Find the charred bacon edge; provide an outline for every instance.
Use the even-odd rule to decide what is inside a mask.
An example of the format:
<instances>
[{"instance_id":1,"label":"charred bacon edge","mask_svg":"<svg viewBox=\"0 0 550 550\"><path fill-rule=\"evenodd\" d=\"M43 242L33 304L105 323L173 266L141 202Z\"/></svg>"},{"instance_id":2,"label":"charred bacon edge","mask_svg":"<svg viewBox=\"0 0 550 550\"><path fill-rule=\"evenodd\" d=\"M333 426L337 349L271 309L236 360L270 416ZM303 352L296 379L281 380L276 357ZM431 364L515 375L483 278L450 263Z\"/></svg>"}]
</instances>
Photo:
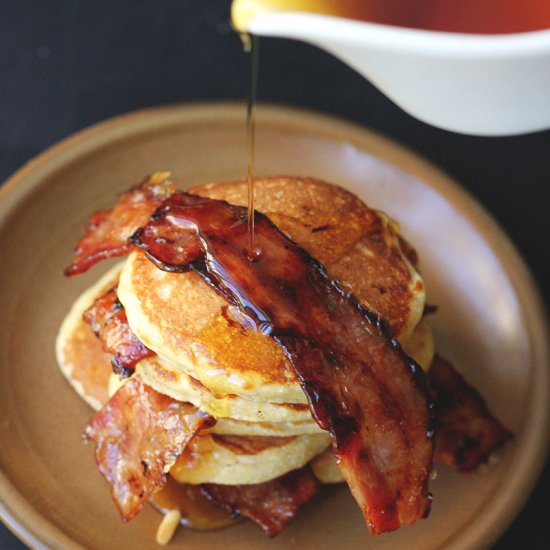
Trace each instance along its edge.
<instances>
[{"instance_id":1,"label":"charred bacon edge","mask_svg":"<svg viewBox=\"0 0 550 550\"><path fill-rule=\"evenodd\" d=\"M111 210L95 212L90 216L83 235L74 249L75 257L70 265L65 268L64 273L68 277L84 273L99 261L128 254L131 249L131 244L127 238L122 238L121 233L122 229L129 226L135 229L146 223L155 209L167 198L175 192L175 187L169 179L170 174L166 172L157 172L145 178L140 182L121 195L120 199ZM116 215L119 208L123 213L125 208L132 213L131 218L122 220L127 223L120 225ZM101 235L102 241L98 241L97 234L107 229L107 233ZM138 197L133 203L134 195Z\"/></svg>"},{"instance_id":2,"label":"charred bacon edge","mask_svg":"<svg viewBox=\"0 0 550 550\"><path fill-rule=\"evenodd\" d=\"M433 400L435 404L435 441L434 462L450 467L461 473L470 473L489 460L493 453L502 447L513 438L513 433L496 418L491 413L484 398L456 369L453 364L437 354L428 375Z\"/></svg>"},{"instance_id":3,"label":"charred bacon edge","mask_svg":"<svg viewBox=\"0 0 550 550\"><path fill-rule=\"evenodd\" d=\"M112 355L111 363L114 372L122 378L127 378L133 374L136 364L142 359L155 355L153 351L146 347L138 338L129 326L124 308L117 295L117 284L96 298L92 304L84 311L82 318L90 327L92 331L100 341L104 351Z\"/></svg>"}]
</instances>

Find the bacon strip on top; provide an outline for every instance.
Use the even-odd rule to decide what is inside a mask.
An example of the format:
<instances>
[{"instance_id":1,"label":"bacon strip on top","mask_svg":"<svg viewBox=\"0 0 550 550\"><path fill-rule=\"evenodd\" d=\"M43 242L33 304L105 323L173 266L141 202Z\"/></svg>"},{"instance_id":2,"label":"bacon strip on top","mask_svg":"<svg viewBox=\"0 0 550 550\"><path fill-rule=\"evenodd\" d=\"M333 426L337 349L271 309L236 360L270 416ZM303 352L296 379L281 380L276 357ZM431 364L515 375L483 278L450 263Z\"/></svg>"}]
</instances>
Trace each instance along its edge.
<instances>
[{"instance_id":1,"label":"bacon strip on top","mask_svg":"<svg viewBox=\"0 0 550 550\"><path fill-rule=\"evenodd\" d=\"M83 318L90 326L92 330L101 341L103 349L105 352L113 355L111 362L114 372L120 376L127 377L133 373L135 366L141 359L155 355L138 339L129 326L124 308L118 299L116 287L109 290L98 298L94 302L83 314Z\"/></svg>"},{"instance_id":2,"label":"bacon strip on top","mask_svg":"<svg viewBox=\"0 0 550 550\"><path fill-rule=\"evenodd\" d=\"M246 251L249 243L245 208L177 192L166 200L149 223L131 238L158 267L171 271L194 270L230 302L239 306L248 322L258 330L270 335L281 345L301 382L313 415L320 427L330 432L340 468L363 513L370 531L375 534L396 529L402 524L410 524L429 513L431 499L426 483L432 466L433 443L430 416L430 402L426 382L419 367L403 353L397 342L390 335L383 321L328 277L323 266L279 231L265 216L257 213L255 220L255 244L260 253L251 261Z\"/></svg>"},{"instance_id":3,"label":"bacon strip on top","mask_svg":"<svg viewBox=\"0 0 550 550\"><path fill-rule=\"evenodd\" d=\"M169 174L160 172L152 175L123 195L113 210L98 212L92 215L85 230L85 234L76 246L74 262L64 270L65 275L70 276L85 272L99 261L105 259L124 255L128 253L130 249L128 239L136 229L145 224L161 202L175 191L174 185L168 180Z\"/></svg>"},{"instance_id":4,"label":"bacon strip on top","mask_svg":"<svg viewBox=\"0 0 550 550\"><path fill-rule=\"evenodd\" d=\"M203 494L217 504L233 514L237 514L247 517L260 526L269 537L275 537L294 519L301 508L315 496L319 489L320 485L308 466L301 469L292 471L282 476L270 481L258 484L232 486L215 484L204 484L200 486Z\"/></svg>"},{"instance_id":5,"label":"bacon strip on top","mask_svg":"<svg viewBox=\"0 0 550 550\"><path fill-rule=\"evenodd\" d=\"M491 415L483 398L454 368L449 362L436 355L429 373L429 380L435 407L435 449L434 462L445 465L462 472L472 471L488 459L491 454L511 439L512 435L498 420Z\"/></svg>"},{"instance_id":6,"label":"bacon strip on top","mask_svg":"<svg viewBox=\"0 0 550 550\"><path fill-rule=\"evenodd\" d=\"M96 460L100 470L112 487L112 494L123 520L127 521L133 518L148 501L153 492L165 482L165 473L174 463L192 437L202 428L212 424L213 419L190 404L179 402L157 392L141 383L139 379L133 378L124 384L103 408L93 416L85 431L85 436L96 443Z\"/></svg>"}]
</instances>

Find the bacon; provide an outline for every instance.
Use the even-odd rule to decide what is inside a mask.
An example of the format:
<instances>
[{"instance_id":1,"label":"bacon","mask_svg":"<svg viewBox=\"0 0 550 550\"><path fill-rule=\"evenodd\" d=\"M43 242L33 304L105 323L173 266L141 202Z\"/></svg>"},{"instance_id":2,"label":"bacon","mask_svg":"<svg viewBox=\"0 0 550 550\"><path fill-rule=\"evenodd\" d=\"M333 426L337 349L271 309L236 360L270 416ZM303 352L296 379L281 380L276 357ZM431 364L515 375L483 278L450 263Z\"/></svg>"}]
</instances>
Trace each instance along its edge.
<instances>
[{"instance_id":1,"label":"bacon","mask_svg":"<svg viewBox=\"0 0 550 550\"><path fill-rule=\"evenodd\" d=\"M137 228L147 223L150 217L161 202L175 191L175 186L167 179L170 173L155 173L123 195L113 210L98 212L92 215L85 230L85 234L76 246L74 262L64 270L65 275L70 276L83 273L101 260L124 255L130 251L130 245L127 240Z\"/></svg>"},{"instance_id":2,"label":"bacon","mask_svg":"<svg viewBox=\"0 0 550 550\"><path fill-rule=\"evenodd\" d=\"M208 498L234 515L238 514L247 517L260 526L269 537L276 537L293 520L301 508L317 494L320 485L308 466L298 470L292 471L280 477L270 481L258 484L233 486L214 484L204 484L200 486L203 493Z\"/></svg>"},{"instance_id":3,"label":"bacon","mask_svg":"<svg viewBox=\"0 0 550 550\"><path fill-rule=\"evenodd\" d=\"M112 487L112 494L123 520L128 521L136 515L154 492L164 484L167 470L172 466L187 444L199 429L212 425L213 421L209 416L187 403L181 403L157 392L141 383L139 379L133 378L126 382L102 409L93 416L85 431L85 436L96 443L96 460L100 470Z\"/></svg>"},{"instance_id":4,"label":"bacon","mask_svg":"<svg viewBox=\"0 0 550 550\"><path fill-rule=\"evenodd\" d=\"M470 472L486 461L493 452L501 447L511 439L512 433L492 416L482 396L456 371L452 365L437 354L429 372L429 380L435 407L435 450L434 461L439 464L446 465L462 472Z\"/></svg>"},{"instance_id":5,"label":"bacon","mask_svg":"<svg viewBox=\"0 0 550 550\"><path fill-rule=\"evenodd\" d=\"M255 215L255 241L259 254L249 255L247 251L249 239L245 209L224 202L206 199L184 193L176 193L166 200L149 223L134 234L132 239L160 269L183 272L192 269L230 302L239 306L247 322L254 328L272 336L281 346L293 366L308 400L313 415L320 427L330 432L340 468L363 513L370 531L375 534L396 529L402 524L410 524L429 513L431 499L427 485L432 464L433 444L430 415L430 401L426 382L419 367L403 352L383 321L328 277L323 266L285 236L264 215Z\"/></svg>"},{"instance_id":6,"label":"bacon","mask_svg":"<svg viewBox=\"0 0 550 550\"><path fill-rule=\"evenodd\" d=\"M129 326L124 308L118 299L116 287L109 290L103 295L96 299L92 305L84 312L83 317L100 340L104 351L113 355L111 362L114 372L123 377L128 377L133 373L135 366L141 359L155 355L138 339Z\"/></svg>"}]
</instances>

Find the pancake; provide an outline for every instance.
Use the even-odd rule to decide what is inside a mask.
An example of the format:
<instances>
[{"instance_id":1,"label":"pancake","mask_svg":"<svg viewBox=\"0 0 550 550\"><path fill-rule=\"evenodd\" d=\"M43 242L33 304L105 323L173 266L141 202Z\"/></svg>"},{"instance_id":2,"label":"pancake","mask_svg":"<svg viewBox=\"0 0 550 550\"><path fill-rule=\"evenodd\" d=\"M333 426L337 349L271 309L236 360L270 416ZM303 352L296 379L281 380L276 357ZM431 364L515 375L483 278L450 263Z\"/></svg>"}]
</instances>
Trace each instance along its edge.
<instances>
[{"instance_id":1,"label":"pancake","mask_svg":"<svg viewBox=\"0 0 550 550\"><path fill-rule=\"evenodd\" d=\"M140 361L136 368L136 372L143 382L157 391L180 401L189 402L204 411L219 419L228 418L250 422L296 422L313 421L307 404L275 403L256 401L240 397L234 394L218 395L213 392L196 379L182 372L165 365L157 356Z\"/></svg>"},{"instance_id":2,"label":"pancake","mask_svg":"<svg viewBox=\"0 0 550 550\"><path fill-rule=\"evenodd\" d=\"M190 484L213 483L229 485L252 484L268 481L305 465L314 457L324 451L331 444L328 432L318 434L289 437L245 437L210 434L199 435L192 440L170 470L171 475L177 482Z\"/></svg>"},{"instance_id":3,"label":"pancake","mask_svg":"<svg viewBox=\"0 0 550 550\"><path fill-rule=\"evenodd\" d=\"M124 305L130 327L145 345L157 353L162 362L199 381L204 386L219 396L236 395L261 402L306 404L307 400L290 365L285 359L282 349L271 339L253 330L243 330L236 318L232 317L228 304L195 273L170 273L159 270L138 250L130 254L121 275L118 292L119 298Z\"/></svg>"},{"instance_id":4,"label":"pancake","mask_svg":"<svg viewBox=\"0 0 550 550\"><path fill-rule=\"evenodd\" d=\"M422 318L416 327L413 333L402 345L404 351L418 363L426 373L430 368L435 355L435 344L432 330L426 318Z\"/></svg>"},{"instance_id":5,"label":"pancake","mask_svg":"<svg viewBox=\"0 0 550 550\"><path fill-rule=\"evenodd\" d=\"M275 437L325 433L317 424L308 412L304 420L286 421L252 421L239 419L228 417L218 417L215 425L207 430L210 432L219 434L251 436L271 436ZM129 379L120 379L116 374L112 373L108 383L108 391L110 397ZM215 417L216 416L212 411L197 405L188 399L180 399L174 396L169 392L163 392L153 385L151 385L152 389L181 401L190 402L199 408ZM143 372L144 362L140 362L137 367L137 372L132 376L138 376L145 384L149 385L147 377L144 380ZM155 361L146 360L150 364ZM284 403L276 406L284 407ZM219 411L219 405L215 406ZM271 404L267 404L269 409ZM259 406L264 404L257 403ZM195 396L191 394L192 399Z\"/></svg>"},{"instance_id":6,"label":"pancake","mask_svg":"<svg viewBox=\"0 0 550 550\"><path fill-rule=\"evenodd\" d=\"M117 284L123 262L119 262L108 271L92 286L82 293L72 306L69 312L63 321L56 340L56 358L61 371L78 395L96 410L100 409L107 401L109 397L108 390L109 379L112 372L110 357L103 352L100 342L91 331L89 326L82 320L82 314L93 302L96 298Z\"/></svg>"},{"instance_id":7,"label":"pancake","mask_svg":"<svg viewBox=\"0 0 550 550\"><path fill-rule=\"evenodd\" d=\"M130 326L139 339L159 356L162 364L191 377L218 396L235 395L248 400L266 403L306 404L306 399L292 368L278 345L269 337L240 325L238 313L194 272L178 274L161 271L150 262L140 250L130 254L121 275L118 291L119 299L124 304ZM257 178L255 188L257 209L264 212L286 233L325 265L330 276L340 281L342 286L352 288L357 297L387 320L395 336L403 341L409 337L421 317L424 304L424 288L422 280L401 248L401 240L394 224L385 216L367 207L353 195L335 186L309 178L278 178ZM226 184L213 183L193 188L192 192L238 204L246 204L246 185L244 181Z\"/></svg>"},{"instance_id":8,"label":"pancake","mask_svg":"<svg viewBox=\"0 0 550 550\"><path fill-rule=\"evenodd\" d=\"M286 422L257 422L237 421L230 418L218 419L217 423L209 430L213 433L228 435L263 436L270 436L277 437L297 435L303 435L325 433L315 422L310 420L306 421Z\"/></svg>"},{"instance_id":9,"label":"pancake","mask_svg":"<svg viewBox=\"0 0 550 550\"><path fill-rule=\"evenodd\" d=\"M316 478L323 484L331 484L340 483L345 481L335 459L332 449L328 448L326 450L315 457L310 461L311 468Z\"/></svg>"}]
</instances>

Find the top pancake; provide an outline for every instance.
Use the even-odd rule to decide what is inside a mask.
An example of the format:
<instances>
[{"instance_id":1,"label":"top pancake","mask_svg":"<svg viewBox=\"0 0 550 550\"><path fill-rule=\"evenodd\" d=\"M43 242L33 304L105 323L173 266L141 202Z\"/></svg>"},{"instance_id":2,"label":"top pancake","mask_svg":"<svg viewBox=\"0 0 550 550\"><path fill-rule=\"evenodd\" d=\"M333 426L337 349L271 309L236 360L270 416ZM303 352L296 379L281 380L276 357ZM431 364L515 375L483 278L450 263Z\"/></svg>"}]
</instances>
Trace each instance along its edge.
<instances>
[{"instance_id":1,"label":"top pancake","mask_svg":"<svg viewBox=\"0 0 550 550\"><path fill-rule=\"evenodd\" d=\"M300 404L306 401L293 370L279 346L270 338L240 325L232 307L194 272L179 274L163 272L146 259L141 251L133 251L123 268L118 289L119 298L124 305L130 326L143 343L158 354L165 363L194 377L210 390L220 395L235 394L251 400ZM341 188L310 178L271 177L255 179L255 208L266 215L286 234L326 266L329 275L346 288L350 288L361 301L388 321L394 336L403 341L409 337L421 316L424 305L424 287L420 277L402 251L396 227L386 216L367 207L357 198ZM247 200L247 185L243 181L230 183L213 183L191 188L190 192L244 206Z\"/></svg>"}]
</instances>

